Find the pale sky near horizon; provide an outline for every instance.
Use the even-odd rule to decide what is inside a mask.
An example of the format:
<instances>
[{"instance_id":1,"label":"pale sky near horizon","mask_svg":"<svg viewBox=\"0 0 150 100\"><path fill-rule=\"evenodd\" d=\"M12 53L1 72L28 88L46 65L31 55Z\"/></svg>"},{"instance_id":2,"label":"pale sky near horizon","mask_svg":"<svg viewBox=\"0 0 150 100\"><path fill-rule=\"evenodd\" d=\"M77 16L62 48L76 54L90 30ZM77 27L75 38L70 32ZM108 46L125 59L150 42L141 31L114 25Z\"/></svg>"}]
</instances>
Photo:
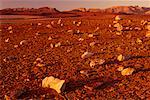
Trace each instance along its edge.
<instances>
[{"instance_id":1,"label":"pale sky near horizon","mask_svg":"<svg viewBox=\"0 0 150 100\"><path fill-rule=\"evenodd\" d=\"M0 0L0 9L7 8L18 8L22 7L29 8L36 8L48 6L49 7L56 8L61 11L64 10L71 10L71 9L84 7L87 8L107 8L113 6L134 6L136 5L144 7L150 7L150 0Z\"/></svg>"}]
</instances>

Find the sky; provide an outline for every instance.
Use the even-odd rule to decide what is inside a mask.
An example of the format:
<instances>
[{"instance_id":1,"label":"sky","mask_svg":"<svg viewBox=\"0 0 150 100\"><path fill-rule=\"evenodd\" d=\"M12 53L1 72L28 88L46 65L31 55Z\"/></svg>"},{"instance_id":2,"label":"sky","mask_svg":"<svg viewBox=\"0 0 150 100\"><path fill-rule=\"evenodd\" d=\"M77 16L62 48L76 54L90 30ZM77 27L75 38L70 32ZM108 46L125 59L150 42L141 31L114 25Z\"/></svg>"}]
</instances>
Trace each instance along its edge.
<instances>
[{"instance_id":1,"label":"sky","mask_svg":"<svg viewBox=\"0 0 150 100\"><path fill-rule=\"evenodd\" d=\"M29 8L34 8L45 7L45 6L49 7L56 8L61 11L74 9L75 8L83 8L81 7L90 8L107 8L113 6L136 6L136 5L144 7L150 7L150 0L0 0L0 9L7 8L18 8L22 7Z\"/></svg>"}]
</instances>

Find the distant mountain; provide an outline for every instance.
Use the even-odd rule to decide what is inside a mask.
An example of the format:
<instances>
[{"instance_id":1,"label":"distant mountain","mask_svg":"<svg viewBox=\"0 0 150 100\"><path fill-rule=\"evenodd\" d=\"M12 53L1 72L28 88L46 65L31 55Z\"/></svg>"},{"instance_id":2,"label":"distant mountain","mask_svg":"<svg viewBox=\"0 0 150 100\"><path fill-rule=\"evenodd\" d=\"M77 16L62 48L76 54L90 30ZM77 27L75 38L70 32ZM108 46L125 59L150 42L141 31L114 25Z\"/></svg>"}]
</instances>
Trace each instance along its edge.
<instances>
[{"instance_id":1,"label":"distant mountain","mask_svg":"<svg viewBox=\"0 0 150 100\"><path fill-rule=\"evenodd\" d=\"M133 6L115 6L110 8L104 9L105 12L110 13L117 13L130 14L143 14L148 11L150 10L150 8L146 7L148 8L145 7Z\"/></svg>"},{"instance_id":2,"label":"distant mountain","mask_svg":"<svg viewBox=\"0 0 150 100\"><path fill-rule=\"evenodd\" d=\"M0 14L3 15L49 15L54 13L58 13L61 12L56 9L56 8L42 7L40 8L35 9L37 8L9 8L0 10Z\"/></svg>"},{"instance_id":3,"label":"distant mountain","mask_svg":"<svg viewBox=\"0 0 150 100\"><path fill-rule=\"evenodd\" d=\"M62 12L59 11L55 8L44 7L38 8L9 8L0 10L0 14L3 15L55 15L55 16L59 14L59 15L64 14L68 16L79 16L78 14L83 12L92 12L107 13L123 14L149 14L150 12L150 7L146 7L132 6L112 6L114 7L106 8L107 9L92 8L88 9L84 8L80 8L74 9L70 11L66 11ZM89 14L91 13L87 13Z\"/></svg>"},{"instance_id":4,"label":"distant mountain","mask_svg":"<svg viewBox=\"0 0 150 100\"><path fill-rule=\"evenodd\" d=\"M87 12L86 8L79 8L71 10L73 12Z\"/></svg>"},{"instance_id":5,"label":"distant mountain","mask_svg":"<svg viewBox=\"0 0 150 100\"><path fill-rule=\"evenodd\" d=\"M72 10L72 11L85 12L95 12L110 13L115 13L119 14L117 13L124 14L144 14L149 11L150 11L150 7L146 7L132 6L115 6L108 8L104 9L94 8L90 8L88 9L84 8L80 9L82 8Z\"/></svg>"}]
</instances>

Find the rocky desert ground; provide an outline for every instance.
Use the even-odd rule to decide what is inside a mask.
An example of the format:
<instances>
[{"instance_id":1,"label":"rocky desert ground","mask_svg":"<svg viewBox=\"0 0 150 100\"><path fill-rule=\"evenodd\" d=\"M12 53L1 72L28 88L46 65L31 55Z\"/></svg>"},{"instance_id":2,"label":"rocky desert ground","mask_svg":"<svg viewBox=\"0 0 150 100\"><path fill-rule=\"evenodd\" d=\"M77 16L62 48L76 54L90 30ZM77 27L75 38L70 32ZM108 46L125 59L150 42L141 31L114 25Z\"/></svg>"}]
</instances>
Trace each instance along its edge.
<instances>
[{"instance_id":1,"label":"rocky desert ground","mask_svg":"<svg viewBox=\"0 0 150 100\"><path fill-rule=\"evenodd\" d=\"M150 15L122 15L118 16L115 14L101 14L93 16L67 17L63 18L53 18L25 19L1 20L0 32L1 38L0 53L1 53L0 76L0 100L7 100L149 100L150 98ZM61 93L57 93L57 91L51 88L42 87L42 82L43 78L52 76L61 80L65 80L64 86L61 90Z\"/></svg>"}]
</instances>

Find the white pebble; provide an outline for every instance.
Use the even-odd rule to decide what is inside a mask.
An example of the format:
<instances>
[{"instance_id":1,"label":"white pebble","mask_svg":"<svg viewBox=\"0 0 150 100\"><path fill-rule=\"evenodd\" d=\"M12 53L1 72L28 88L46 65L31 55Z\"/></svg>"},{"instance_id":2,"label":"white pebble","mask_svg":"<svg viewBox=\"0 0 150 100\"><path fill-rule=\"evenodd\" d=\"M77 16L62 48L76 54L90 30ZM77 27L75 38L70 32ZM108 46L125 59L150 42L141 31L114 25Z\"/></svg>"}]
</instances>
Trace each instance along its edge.
<instances>
[{"instance_id":1,"label":"white pebble","mask_svg":"<svg viewBox=\"0 0 150 100\"><path fill-rule=\"evenodd\" d=\"M91 57L93 54L94 56L94 53L86 51L87 52L83 52L85 53L81 55L82 60L83 59Z\"/></svg>"}]
</instances>

